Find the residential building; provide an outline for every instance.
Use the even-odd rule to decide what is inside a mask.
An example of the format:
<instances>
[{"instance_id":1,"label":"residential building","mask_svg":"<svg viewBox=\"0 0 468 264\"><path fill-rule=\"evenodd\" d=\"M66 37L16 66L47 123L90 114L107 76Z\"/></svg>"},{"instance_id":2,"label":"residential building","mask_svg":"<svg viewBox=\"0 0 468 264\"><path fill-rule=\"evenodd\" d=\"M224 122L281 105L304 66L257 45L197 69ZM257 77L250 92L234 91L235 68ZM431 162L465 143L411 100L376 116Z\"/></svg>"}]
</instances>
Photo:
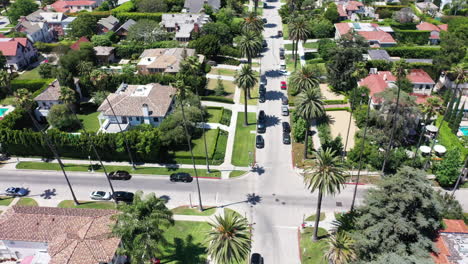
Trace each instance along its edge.
<instances>
[{"instance_id":1,"label":"residential building","mask_svg":"<svg viewBox=\"0 0 468 264\"><path fill-rule=\"evenodd\" d=\"M346 20L350 19L350 20L354 21L358 20L358 17L354 14L362 14L365 12L364 5L363 3L356 1L347 1L343 2L339 2L337 5L337 10L339 14L339 18L341 22L341 20Z\"/></svg>"},{"instance_id":2,"label":"residential building","mask_svg":"<svg viewBox=\"0 0 468 264\"><path fill-rule=\"evenodd\" d=\"M74 43L70 46L70 49L75 50L79 50L80 48L81 43L90 43L90 42L87 38L83 36L83 37L80 38Z\"/></svg>"},{"instance_id":3,"label":"residential building","mask_svg":"<svg viewBox=\"0 0 468 264\"><path fill-rule=\"evenodd\" d=\"M104 34L110 31L116 31L120 25L118 19L111 15L110 16L103 18L101 18L98 22L98 31L100 34Z\"/></svg>"},{"instance_id":4,"label":"residential building","mask_svg":"<svg viewBox=\"0 0 468 264\"><path fill-rule=\"evenodd\" d=\"M418 11L422 13L426 13L432 16L434 16L439 9L438 6L437 6L430 1L425 1L423 2L419 2L415 3L415 7Z\"/></svg>"},{"instance_id":5,"label":"residential building","mask_svg":"<svg viewBox=\"0 0 468 264\"><path fill-rule=\"evenodd\" d=\"M9 69L17 70L25 68L35 61L37 60L38 54L32 42L27 38L8 38L0 34L0 50L7 60L7 65L11 68Z\"/></svg>"},{"instance_id":6,"label":"residential building","mask_svg":"<svg viewBox=\"0 0 468 264\"><path fill-rule=\"evenodd\" d=\"M122 37L126 37L128 33L129 28L137 22L132 19L129 19L123 24L115 31L118 36Z\"/></svg>"},{"instance_id":7,"label":"residential building","mask_svg":"<svg viewBox=\"0 0 468 264\"><path fill-rule=\"evenodd\" d=\"M456 77L454 74L446 72L442 72L436 85L435 86L435 91L437 91L443 88L445 88L449 89L456 90L459 95L460 93L464 96L468 96L468 81L457 83L456 82ZM468 70L464 72L468 73Z\"/></svg>"},{"instance_id":8,"label":"residential building","mask_svg":"<svg viewBox=\"0 0 468 264\"><path fill-rule=\"evenodd\" d=\"M158 126L172 109L174 102L174 97L176 90L171 86L162 85L157 83L153 83L145 85L129 85L122 83L115 93L111 93L98 109L102 113L98 116L101 128L100 132L113 133L120 132L120 128L126 131L129 127L143 124L149 124L154 126Z\"/></svg>"},{"instance_id":9,"label":"residential building","mask_svg":"<svg viewBox=\"0 0 468 264\"><path fill-rule=\"evenodd\" d=\"M464 264L468 263L468 228L465 224L463 220L455 220L443 219L444 224L445 228L440 230L438 236L435 241L435 246L439 251L431 253L431 257L436 264Z\"/></svg>"},{"instance_id":10,"label":"residential building","mask_svg":"<svg viewBox=\"0 0 468 264\"><path fill-rule=\"evenodd\" d=\"M169 32L175 32L175 39L182 42L188 42L191 38L192 32L200 32L203 25L211 21L209 15L202 13L180 13L176 14L162 14L162 20L161 25Z\"/></svg>"},{"instance_id":11,"label":"residential building","mask_svg":"<svg viewBox=\"0 0 468 264\"><path fill-rule=\"evenodd\" d=\"M37 96L34 99L38 106L35 110L35 115L36 119L44 123L52 106L59 104L64 104L60 99L61 92L61 88L60 84L58 80L54 80L46 89ZM74 77L75 85L74 90L78 93L80 99L82 96L81 90L79 84L79 79Z\"/></svg>"},{"instance_id":12,"label":"residential building","mask_svg":"<svg viewBox=\"0 0 468 264\"><path fill-rule=\"evenodd\" d=\"M137 65L137 69L140 74L168 73L175 73L179 72L180 68L180 63L185 57L190 56L195 56L195 49L179 48L171 48L169 49L150 49L144 50L140 56L140 60ZM203 62L204 57L202 55L198 55L200 62Z\"/></svg>"},{"instance_id":13,"label":"residential building","mask_svg":"<svg viewBox=\"0 0 468 264\"><path fill-rule=\"evenodd\" d=\"M436 26L436 25L426 22L422 22L416 26L418 30L426 31L430 31L429 42L432 45L438 45L440 42L440 31L447 31L448 27L448 25L446 24Z\"/></svg>"},{"instance_id":14,"label":"residential building","mask_svg":"<svg viewBox=\"0 0 468 264\"><path fill-rule=\"evenodd\" d=\"M389 62L393 62L401 60L401 58L399 57L390 57L390 56L386 50L376 49L369 49L367 54L363 54L363 56L365 60L383 60ZM432 59L402 59L409 63L425 63L430 64L434 63Z\"/></svg>"},{"instance_id":15,"label":"residential building","mask_svg":"<svg viewBox=\"0 0 468 264\"><path fill-rule=\"evenodd\" d=\"M53 38L57 38L59 36L63 36L66 34L66 30L68 26L76 17L68 17L62 13L56 12L46 12L40 9L36 11L25 17L25 20L31 22L41 22L46 23L48 27L52 30L53 34Z\"/></svg>"},{"instance_id":16,"label":"residential building","mask_svg":"<svg viewBox=\"0 0 468 264\"><path fill-rule=\"evenodd\" d=\"M184 5L184 11L187 13L202 13L204 10L204 5L208 5L214 10L212 11L217 11L220 9L221 5L221 1L219 0L185 0Z\"/></svg>"},{"instance_id":17,"label":"residential building","mask_svg":"<svg viewBox=\"0 0 468 264\"><path fill-rule=\"evenodd\" d=\"M103 0L59 0L49 6L49 9L53 9L57 12L66 13L73 13L83 11L87 11L91 12L102 4Z\"/></svg>"},{"instance_id":18,"label":"residential building","mask_svg":"<svg viewBox=\"0 0 468 264\"><path fill-rule=\"evenodd\" d=\"M54 41L54 36L53 29L49 27L47 23L42 21L38 22L26 20L28 18L23 16L19 19L19 23L15 26L15 31L25 33L27 38L34 43L35 42L46 42L46 43Z\"/></svg>"},{"instance_id":19,"label":"residential building","mask_svg":"<svg viewBox=\"0 0 468 264\"><path fill-rule=\"evenodd\" d=\"M116 60L115 55L115 47L110 47L98 46L93 48L95 52L97 60L99 64L108 64L113 62Z\"/></svg>"},{"instance_id":20,"label":"residential building","mask_svg":"<svg viewBox=\"0 0 468 264\"><path fill-rule=\"evenodd\" d=\"M337 23L334 25L336 30L335 35L335 39L340 39L344 35L350 32L355 32L364 38L368 41L370 46L374 48L383 47L391 47L396 45L397 43L391 34L393 33L393 29L389 26L380 26L374 23Z\"/></svg>"},{"instance_id":21,"label":"residential building","mask_svg":"<svg viewBox=\"0 0 468 264\"><path fill-rule=\"evenodd\" d=\"M18 263L43 264L121 264L125 263L125 257L115 254L121 243L121 239L112 235L111 225L115 223L113 216L120 212L116 210L84 209L29 206L13 206L0 215L0 259L16 259Z\"/></svg>"}]
</instances>

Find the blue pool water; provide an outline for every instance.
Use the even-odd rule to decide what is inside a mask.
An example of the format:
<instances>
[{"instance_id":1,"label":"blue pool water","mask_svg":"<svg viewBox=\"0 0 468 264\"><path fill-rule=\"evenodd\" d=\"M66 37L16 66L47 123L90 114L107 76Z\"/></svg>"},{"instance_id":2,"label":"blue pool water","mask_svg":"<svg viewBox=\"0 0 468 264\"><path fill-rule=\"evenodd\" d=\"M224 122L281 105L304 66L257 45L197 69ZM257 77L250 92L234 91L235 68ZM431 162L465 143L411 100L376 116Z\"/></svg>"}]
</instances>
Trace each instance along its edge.
<instances>
[{"instance_id":1,"label":"blue pool water","mask_svg":"<svg viewBox=\"0 0 468 264\"><path fill-rule=\"evenodd\" d=\"M460 131L462 132L464 136L468 136L468 127L460 127Z\"/></svg>"},{"instance_id":2,"label":"blue pool water","mask_svg":"<svg viewBox=\"0 0 468 264\"><path fill-rule=\"evenodd\" d=\"M6 111L7 113L8 109L8 108L0 108L0 117L3 117Z\"/></svg>"}]
</instances>

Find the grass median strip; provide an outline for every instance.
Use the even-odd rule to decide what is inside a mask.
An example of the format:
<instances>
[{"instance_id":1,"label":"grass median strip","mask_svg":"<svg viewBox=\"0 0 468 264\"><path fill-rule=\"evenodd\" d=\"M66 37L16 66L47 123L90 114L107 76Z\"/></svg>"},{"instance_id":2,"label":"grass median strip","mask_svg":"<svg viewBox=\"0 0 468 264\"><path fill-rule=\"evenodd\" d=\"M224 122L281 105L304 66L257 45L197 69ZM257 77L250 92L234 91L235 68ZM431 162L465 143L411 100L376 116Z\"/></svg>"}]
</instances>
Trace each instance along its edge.
<instances>
[{"instance_id":1,"label":"grass median strip","mask_svg":"<svg viewBox=\"0 0 468 264\"><path fill-rule=\"evenodd\" d=\"M141 174L164 175L169 175L176 172L186 172L190 173L194 176L193 169L176 168L154 167L137 167L137 169L132 171L132 166L106 166L107 171L126 170L133 174ZM59 171L60 167L58 163L32 162L19 162L16 167L18 169L43 170L54 170ZM84 172L88 171L88 165L80 164L69 164L65 163L65 171L79 171ZM198 174L200 177L221 178L221 172L217 170L211 170L211 173L207 173L206 169L197 169ZM97 172L104 172L101 167Z\"/></svg>"},{"instance_id":2,"label":"grass median strip","mask_svg":"<svg viewBox=\"0 0 468 264\"><path fill-rule=\"evenodd\" d=\"M20 199L16 204L16 205L25 206L38 206L38 204L33 198L29 198L25 197L26 198L20 198Z\"/></svg>"},{"instance_id":3,"label":"grass median strip","mask_svg":"<svg viewBox=\"0 0 468 264\"><path fill-rule=\"evenodd\" d=\"M177 207L171 210L175 215L187 215L204 216L208 216L213 215L216 211L216 207L211 207L205 208L205 210L201 212L196 207L192 208L191 208L188 206L179 206L181 207Z\"/></svg>"},{"instance_id":4,"label":"grass median strip","mask_svg":"<svg viewBox=\"0 0 468 264\"><path fill-rule=\"evenodd\" d=\"M239 177L245 174L246 172L247 174L247 171L239 170L233 170L235 171L231 171L229 175L229 178L234 178Z\"/></svg>"},{"instance_id":5,"label":"grass median strip","mask_svg":"<svg viewBox=\"0 0 468 264\"><path fill-rule=\"evenodd\" d=\"M250 161L249 151L253 157L255 150L255 133L250 132L256 130L256 113L248 113L248 126L244 127L244 115L243 111L238 113L236 128L232 159L232 164L236 166L248 166Z\"/></svg>"},{"instance_id":6,"label":"grass median strip","mask_svg":"<svg viewBox=\"0 0 468 264\"><path fill-rule=\"evenodd\" d=\"M327 247L327 243L325 239L327 235L327 231L323 228L319 228L318 232L319 240L315 242L312 239L314 228L310 227L306 227L308 228L303 229L300 237L300 245L302 257L302 264L310 264L321 263L323 260L324 251L325 251Z\"/></svg>"}]
</instances>

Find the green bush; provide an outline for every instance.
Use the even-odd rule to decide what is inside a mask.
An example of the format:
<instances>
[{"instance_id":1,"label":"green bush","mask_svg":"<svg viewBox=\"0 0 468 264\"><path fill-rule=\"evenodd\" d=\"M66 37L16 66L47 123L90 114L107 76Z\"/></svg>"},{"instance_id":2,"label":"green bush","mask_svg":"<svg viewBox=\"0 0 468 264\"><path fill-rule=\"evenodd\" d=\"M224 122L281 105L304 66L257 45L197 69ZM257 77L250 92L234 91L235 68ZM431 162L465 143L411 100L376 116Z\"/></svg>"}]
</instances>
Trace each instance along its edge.
<instances>
[{"instance_id":1,"label":"green bush","mask_svg":"<svg viewBox=\"0 0 468 264\"><path fill-rule=\"evenodd\" d=\"M174 48L179 47L179 43L177 41L173 40L168 40L170 41L161 41L152 43L151 45L127 44L121 45L123 44L114 45L116 48L116 53L118 57L125 58L131 58L133 54L138 54L138 57L145 49L160 48Z\"/></svg>"},{"instance_id":2,"label":"green bush","mask_svg":"<svg viewBox=\"0 0 468 264\"><path fill-rule=\"evenodd\" d=\"M224 56L228 56L232 57L241 58L242 56L242 55L239 49L233 47L228 45L222 45L220 49L220 54Z\"/></svg>"},{"instance_id":3,"label":"green bush","mask_svg":"<svg viewBox=\"0 0 468 264\"><path fill-rule=\"evenodd\" d=\"M7 115L1 120L0 121L0 129L5 129L20 130L24 128L30 128L32 124L32 120L31 120L29 115L25 109L18 107L13 111L11 112Z\"/></svg>"},{"instance_id":4,"label":"green bush","mask_svg":"<svg viewBox=\"0 0 468 264\"><path fill-rule=\"evenodd\" d=\"M220 96L201 96L201 99L207 101L221 102L223 103L234 104L234 101L232 99Z\"/></svg>"},{"instance_id":5,"label":"green bush","mask_svg":"<svg viewBox=\"0 0 468 264\"><path fill-rule=\"evenodd\" d=\"M47 87L53 80L54 79L46 79L26 80L20 80L16 79L11 82L11 87L13 91L15 91L19 89L24 88L33 93L39 90L39 89Z\"/></svg>"},{"instance_id":6,"label":"green bush","mask_svg":"<svg viewBox=\"0 0 468 264\"><path fill-rule=\"evenodd\" d=\"M65 49L69 48L71 44L69 43L49 43L39 42L35 42L34 45L37 50L41 52L48 53L52 52L53 50L57 48L61 48Z\"/></svg>"},{"instance_id":7,"label":"green bush","mask_svg":"<svg viewBox=\"0 0 468 264\"><path fill-rule=\"evenodd\" d=\"M68 13L67 16L75 16L88 15L93 16L97 18L104 18L110 16L112 14L111 11L95 11L93 12L84 12L72 13Z\"/></svg>"},{"instance_id":8,"label":"green bush","mask_svg":"<svg viewBox=\"0 0 468 264\"><path fill-rule=\"evenodd\" d=\"M325 111L350 111L350 108L348 107L338 107L334 108L325 108Z\"/></svg>"},{"instance_id":9,"label":"green bush","mask_svg":"<svg viewBox=\"0 0 468 264\"><path fill-rule=\"evenodd\" d=\"M428 58L428 59L436 57L440 52L440 47L419 47L405 46L402 46L398 47L389 47L384 49L389 53L390 56L394 56L404 58Z\"/></svg>"},{"instance_id":10,"label":"green bush","mask_svg":"<svg viewBox=\"0 0 468 264\"><path fill-rule=\"evenodd\" d=\"M324 100L324 104L327 105L345 104L349 103L347 102L349 101L345 99L343 100Z\"/></svg>"},{"instance_id":11,"label":"green bush","mask_svg":"<svg viewBox=\"0 0 468 264\"><path fill-rule=\"evenodd\" d=\"M162 16L163 13L151 13L131 12L120 12L115 14L118 19L121 20L127 20L132 19L136 21L142 19L146 19L153 20L159 22L161 22Z\"/></svg>"},{"instance_id":12,"label":"green bush","mask_svg":"<svg viewBox=\"0 0 468 264\"><path fill-rule=\"evenodd\" d=\"M411 44L420 45L424 45L428 43L430 34L430 31L414 30L404 30L394 29L395 33L396 39L399 43Z\"/></svg>"},{"instance_id":13,"label":"green bush","mask_svg":"<svg viewBox=\"0 0 468 264\"><path fill-rule=\"evenodd\" d=\"M236 66L240 65L241 62L238 60L233 58L218 56L216 57L214 57L214 61L215 61L219 64L223 64Z\"/></svg>"},{"instance_id":14,"label":"green bush","mask_svg":"<svg viewBox=\"0 0 468 264\"><path fill-rule=\"evenodd\" d=\"M232 114L232 111L229 109L223 108L222 117L221 115L220 124L222 124L228 126L230 126L230 122Z\"/></svg>"},{"instance_id":15,"label":"green bush","mask_svg":"<svg viewBox=\"0 0 468 264\"><path fill-rule=\"evenodd\" d=\"M132 1L128 1L121 5L113 9L112 8L112 13L115 14L121 12L129 12L134 11L135 7Z\"/></svg>"},{"instance_id":16,"label":"green bush","mask_svg":"<svg viewBox=\"0 0 468 264\"><path fill-rule=\"evenodd\" d=\"M387 71L391 70L393 64L394 63L389 61L383 60L370 60L366 61L366 69L375 68L376 68L380 71Z\"/></svg>"}]
</instances>

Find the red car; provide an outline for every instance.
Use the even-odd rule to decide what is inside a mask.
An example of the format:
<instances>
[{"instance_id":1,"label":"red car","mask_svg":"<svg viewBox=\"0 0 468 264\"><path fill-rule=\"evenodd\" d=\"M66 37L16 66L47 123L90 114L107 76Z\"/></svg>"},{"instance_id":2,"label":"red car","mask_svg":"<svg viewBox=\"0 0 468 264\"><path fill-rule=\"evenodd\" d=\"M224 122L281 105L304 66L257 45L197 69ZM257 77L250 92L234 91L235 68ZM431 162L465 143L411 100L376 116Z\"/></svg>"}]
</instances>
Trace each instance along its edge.
<instances>
[{"instance_id":1,"label":"red car","mask_svg":"<svg viewBox=\"0 0 468 264\"><path fill-rule=\"evenodd\" d=\"M287 89L287 85L285 81L281 81L281 88L282 90L286 90Z\"/></svg>"}]
</instances>

